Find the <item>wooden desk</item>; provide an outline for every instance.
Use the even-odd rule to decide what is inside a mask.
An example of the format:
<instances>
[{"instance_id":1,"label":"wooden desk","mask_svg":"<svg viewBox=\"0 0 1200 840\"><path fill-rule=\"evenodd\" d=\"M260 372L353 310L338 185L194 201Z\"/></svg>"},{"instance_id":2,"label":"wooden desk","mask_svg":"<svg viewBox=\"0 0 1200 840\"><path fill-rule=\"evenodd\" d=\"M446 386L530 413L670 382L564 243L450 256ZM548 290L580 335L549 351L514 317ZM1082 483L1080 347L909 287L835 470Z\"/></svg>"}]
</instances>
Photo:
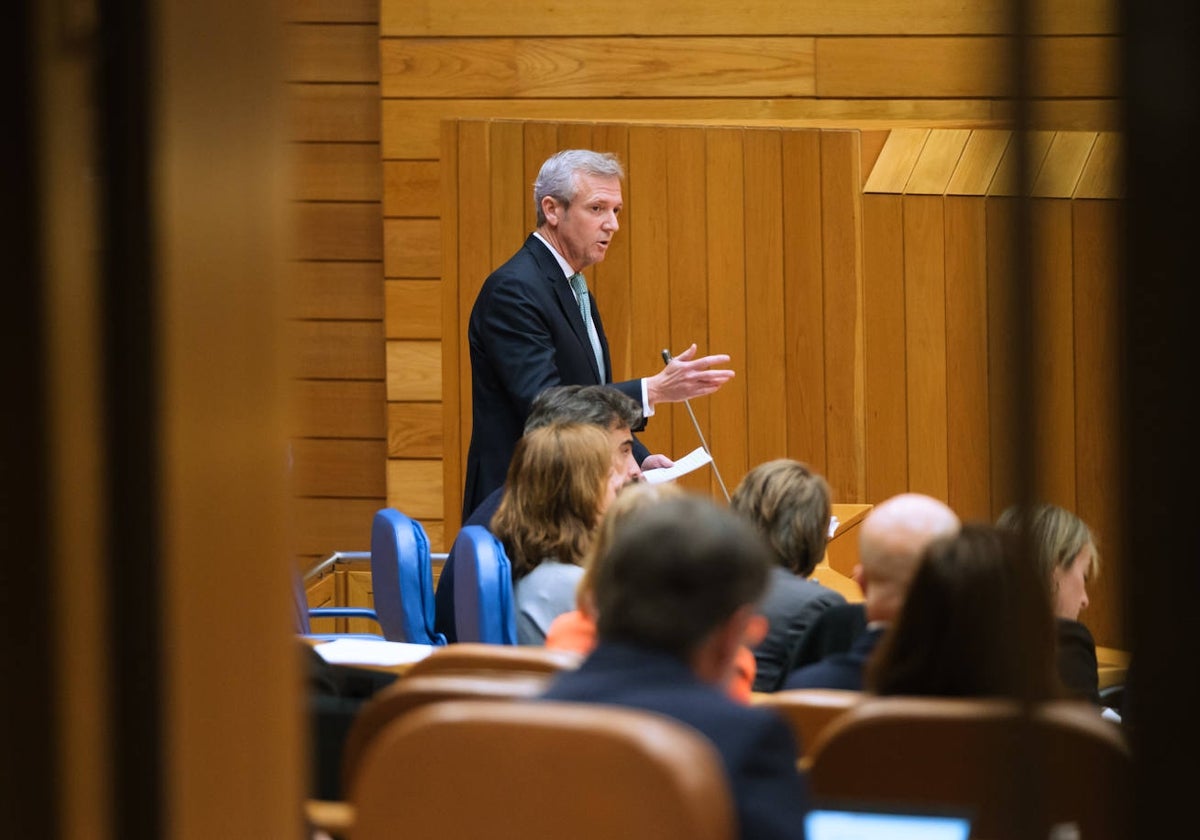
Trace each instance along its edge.
<instances>
[{"instance_id":1,"label":"wooden desk","mask_svg":"<svg viewBox=\"0 0 1200 840\"><path fill-rule=\"evenodd\" d=\"M349 662L339 663L349 667L398 675L406 673L421 656L417 656L409 660L393 664L381 664L369 662ZM315 648L331 640L300 635L300 639L307 644ZM408 644L404 647L427 649L429 654L435 648L431 645L420 645Z\"/></svg>"},{"instance_id":2,"label":"wooden desk","mask_svg":"<svg viewBox=\"0 0 1200 840\"><path fill-rule=\"evenodd\" d=\"M864 598L861 589L851 576L859 561L858 528L872 505L866 504L833 504L831 513L838 519L839 525L828 545L825 557L814 570L812 577L815 581L840 593L851 603L861 602Z\"/></svg>"}]
</instances>

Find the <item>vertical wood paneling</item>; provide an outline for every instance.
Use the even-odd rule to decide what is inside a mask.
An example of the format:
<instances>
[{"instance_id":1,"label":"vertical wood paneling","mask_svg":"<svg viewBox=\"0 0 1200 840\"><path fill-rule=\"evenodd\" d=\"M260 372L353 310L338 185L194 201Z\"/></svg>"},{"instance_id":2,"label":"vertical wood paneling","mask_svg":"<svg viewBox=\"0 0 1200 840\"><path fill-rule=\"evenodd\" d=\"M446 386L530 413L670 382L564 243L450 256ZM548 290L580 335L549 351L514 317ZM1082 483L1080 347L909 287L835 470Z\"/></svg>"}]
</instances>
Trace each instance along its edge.
<instances>
[{"instance_id":1,"label":"vertical wood paneling","mask_svg":"<svg viewBox=\"0 0 1200 840\"><path fill-rule=\"evenodd\" d=\"M442 270L441 285L443 345L442 350L442 407L444 422L442 469L444 488L455 488L443 505L446 533L456 537L461 522L461 489L465 472L465 450L470 411L469 404L462 400L462 369L470 364L463 357L466 353L463 335L458 328L464 319L459 291L461 279L458 245L461 212L458 199L460 181L458 159L460 124L447 120L443 125L440 138L442 178L440 194L442 243ZM389 423L389 441L392 435L392 427Z\"/></svg>"},{"instance_id":2,"label":"vertical wood paneling","mask_svg":"<svg viewBox=\"0 0 1200 840\"><path fill-rule=\"evenodd\" d=\"M988 300L988 383L990 428L992 518L1017 500L1017 447L1023 444L1015 440L1017 399L1015 342L1019 339L1014 330L1016 319L1012 279L1013 265L1012 245L1015 220L1015 202L1007 198L986 199Z\"/></svg>"},{"instance_id":3,"label":"vertical wood paneling","mask_svg":"<svg viewBox=\"0 0 1200 840\"><path fill-rule=\"evenodd\" d=\"M1099 579L1089 583L1090 608L1081 616L1098 639L1124 638L1123 597L1129 578L1127 559L1119 553L1126 542L1122 527L1127 486L1120 466L1119 387L1113 372L1119 369L1119 343L1112 338L1119 335L1119 269L1123 258L1117 243L1123 241L1119 204L1113 201L1072 201L1073 216L1074 298L1076 397L1076 512L1097 532L1104 567Z\"/></svg>"},{"instance_id":4,"label":"vertical wood paneling","mask_svg":"<svg viewBox=\"0 0 1200 840\"><path fill-rule=\"evenodd\" d=\"M858 134L850 131L826 131L821 133L822 244L825 304L826 473L837 499L847 501L860 499L865 483L863 450L862 389L862 321L859 303L861 291L861 203Z\"/></svg>"},{"instance_id":5,"label":"vertical wood paneling","mask_svg":"<svg viewBox=\"0 0 1200 840\"><path fill-rule=\"evenodd\" d=\"M806 462L823 474L828 475L828 461L825 444L826 411L825 296L824 271L821 131L816 130L782 131L784 214L783 248L784 252L785 357L787 408L786 421L788 456ZM847 496L835 494L836 501L848 501Z\"/></svg>"},{"instance_id":6,"label":"vertical wood paneling","mask_svg":"<svg viewBox=\"0 0 1200 840\"><path fill-rule=\"evenodd\" d=\"M673 209L667 199L667 130L659 126L634 126L629 128L629 172L625 194L631 273L637 285L637 305L632 308L630 319L631 358L654 360L664 347L675 353L685 348L673 345L668 314L671 305L668 277L668 219ZM680 437L678 448L675 442L670 405L656 406L656 413L639 437L652 453L683 454L689 450L681 448L695 437Z\"/></svg>"},{"instance_id":7,"label":"vertical wood paneling","mask_svg":"<svg viewBox=\"0 0 1200 840\"><path fill-rule=\"evenodd\" d=\"M907 403L904 285L904 253L903 198L898 195L865 195L863 201L864 223L864 375L866 499L880 501L908 489Z\"/></svg>"},{"instance_id":8,"label":"vertical wood paneling","mask_svg":"<svg viewBox=\"0 0 1200 840\"><path fill-rule=\"evenodd\" d=\"M989 431L987 382L988 348L987 293L987 234L985 205L983 199L946 197L944 201L945 240L946 359L947 443L948 503L961 517L988 520L991 516Z\"/></svg>"},{"instance_id":9,"label":"vertical wood paneling","mask_svg":"<svg viewBox=\"0 0 1200 840\"><path fill-rule=\"evenodd\" d=\"M706 243L706 227L705 134L703 129L673 128L667 133L667 204L671 209L667 222L669 247L668 268L670 305L666 311L669 321L672 352L678 352L695 343L701 356L714 351L708 331L708 294L709 282ZM670 407L676 451L671 456L684 455L700 443L685 406L676 403ZM684 486L702 492L710 492L711 470L693 472L679 480ZM691 400L691 408L701 429L711 433L710 400Z\"/></svg>"},{"instance_id":10,"label":"vertical wood paneling","mask_svg":"<svg viewBox=\"0 0 1200 840\"><path fill-rule=\"evenodd\" d=\"M740 384L746 403L746 412L739 426L747 431L746 466L751 468L767 460L788 454L787 424L767 419L786 417L789 386L786 352L787 346L787 314L784 271L785 182L783 178L782 137L779 131L747 130L744 135L745 197L738 200L744 202L745 246L745 357L739 371ZM726 472L727 484L732 480Z\"/></svg>"},{"instance_id":11,"label":"vertical wood paneling","mask_svg":"<svg viewBox=\"0 0 1200 840\"><path fill-rule=\"evenodd\" d=\"M948 497L947 430L947 394L944 226L942 197L907 195L904 199L904 235L906 369L908 400L908 448L910 489L944 499Z\"/></svg>"},{"instance_id":12,"label":"vertical wood paneling","mask_svg":"<svg viewBox=\"0 0 1200 840\"><path fill-rule=\"evenodd\" d=\"M746 384L749 374L747 336L747 253L756 243L750 242L743 197L746 193L744 133L736 129L711 129L706 132L706 217L707 236L709 335L710 351L729 354L737 376L717 393L704 400L709 404L712 421L705 438L730 493L747 470L746 423ZM721 494L714 473L713 490Z\"/></svg>"},{"instance_id":13,"label":"vertical wood paneling","mask_svg":"<svg viewBox=\"0 0 1200 840\"><path fill-rule=\"evenodd\" d=\"M497 121L488 124L488 148L491 206L490 223L486 229L489 233L492 267L498 267L520 248L529 232L523 224L523 207L532 204L532 189L526 189L523 174L523 128L521 123Z\"/></svg>"},{"instance_id":14,"label":"vertical wood paneling","mask_svg":"<svg viewBox=\"0 0 1200 840\"><path fill-rule=\"evenodd\" d=\"M1035 425L1034 454L1037 493L1039 497L1074 510L1076 505L1075 446L1075 365L1072 260L1072 224L1070 203L1062 200L1035 200L1032 207L1034 238L1034 275L1032 303L1033 333L1033 390Z\"/></svg>"}]
</instances>

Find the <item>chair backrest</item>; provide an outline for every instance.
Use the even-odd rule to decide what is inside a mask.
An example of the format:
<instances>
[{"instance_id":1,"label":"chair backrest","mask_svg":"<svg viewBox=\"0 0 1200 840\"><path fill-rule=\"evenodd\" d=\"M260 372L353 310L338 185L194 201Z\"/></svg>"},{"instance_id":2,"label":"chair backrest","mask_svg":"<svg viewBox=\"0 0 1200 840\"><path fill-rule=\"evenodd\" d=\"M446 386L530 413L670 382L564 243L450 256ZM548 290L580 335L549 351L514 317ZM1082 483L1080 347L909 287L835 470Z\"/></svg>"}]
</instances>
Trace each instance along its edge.
<instances>
[{"instance_id":1,"label":"chair backrest","mask_svg":"<svg viewBox=\"0 0 1200 840\"><path fill-rule=\"evenodd\" d=\"M364 754L349 797L356 811L352 840L377 840L405 836L460 840L499 836L531 838L571 837L575 840L660 840L664 838L731 840L737 835L732 800L716 750L701 735L674 720L639 710L590 704L541 701L508 702L454 700L431 704L403 716L378 733Z\"/></svg>"},{"instance_id":2,"label":"chair backrest","mask_svg":"<svg viewBox=\"0 0 1200 840\"><path fill-rule=\"evenodd\" d=\"M419 522L392 508L383 508L374 514L371 532L371 574L376 612L385 637L389 641L439 645L445 645L445 637L434 630L435 599L429 543L425 530Z\"/></svg>"},{"instance_id":3,"label":"chair backrest","mask_svg":"<svg viewBox=\"0 0 1200 840\"><path fill-rule=\"evenodd\" d=\"M775 708L788 722L796 739L802 764L806 769L811 760L811 751L825 727L846 711L866 697L865 692L839 689L804 688L753 694L754 702Z\"/></svg>"},{"instance_id":4,"label":"chair backrest","mask_svg":"<svg viewBox=\"0 0 1200 840\"><path fill-rule=\"evenodd\" d=\"M584 657L579 652L534 646L513 646L476 642L457 642L437 649L428 656L412 664L406 672L406 677L453 673L480 674L512 672L550 675L562 670L576 668Z\"/></svg>"},{"instance_id":5,"label":"chair backrest","mask_svg":"<svg viewBox=\"0 0 1200 840\"><path fill-rule=\"evenodd\" d=\"M869 697L844 712L824 729L813 746L808 777L816 799L885 803L890 802L967 811L973 816L972 836L1003 840L1050 836L1054 827L1074 825L1087 840L1129 837L1132 769L1129 751L1117 726L1100 718L1098 709L1074 700L1037 704L1029 715L1016 702L979 698Z\"/></svg>"},{"instance_id":6,"label":"chair backrest","mask_svg":"<svg viewBox=\"0 0 1200 840\"><path fill-rule=\"evenodd\" d=\"M499 700L528 699L544 693L552 677L548 673L514 672L504 673L440 673L424 675L405 675L378 692L361 708L346 734L341 757L341 790L350 791L364 751L382 729L402 715L431 703L455 699Z\"/></svg>"},{"instance_id":7,"label":"chair backrest","mask_svg":"<svg viewBox=\"0 0 1200 840\"><path fill-rule=\"evenodd\" d=\"M458 641L513 645L517 643L516 622L510 563L500 540L482 526L471 525L461 528L453 546L455 621Z\"/></svg>"}]
</instances>

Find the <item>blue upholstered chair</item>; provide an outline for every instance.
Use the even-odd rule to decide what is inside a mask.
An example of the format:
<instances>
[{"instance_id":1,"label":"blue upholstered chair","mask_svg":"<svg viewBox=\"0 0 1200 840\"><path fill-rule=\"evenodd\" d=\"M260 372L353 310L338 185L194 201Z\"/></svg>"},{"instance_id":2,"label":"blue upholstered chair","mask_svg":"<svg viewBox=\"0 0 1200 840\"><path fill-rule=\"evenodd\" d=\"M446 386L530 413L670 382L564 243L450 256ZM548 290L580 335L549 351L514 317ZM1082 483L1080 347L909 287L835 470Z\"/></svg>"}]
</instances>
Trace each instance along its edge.
<instances>
[{"instance_id":1,"label":"blue upholstered chair","mask_svg":"<svg viewBox=\"0 0 1200 840\"><path fill-rule=\"evenodd\" d=\"M445 645L445 637L434 630L434 590L429 542L423 526L419 522L392 508L383 508L374 515L371 532L371 574L375 610L386 640L420 644Z\"/></svg>"},{"instance_id":2,"label":"blue upholstered chair","mask_svg":"<svg viewBox=\"0 0 1200 840\"><path fill-rule=\"evenodd\" d=\"M516 622L512 588L511 567L502 543L483 526L471 525L462 527L456 539L453 552L455 593L455 619L458 641L513 645L517 643Z\"/></svg>"},{"instance_id":3,"label":"blue upholstered chair","mask_svg":"<svg viewBox=\"0 0 1200 840\"><path fill-rule=\"evenodd\" d=\"M293 592L296 624L295 629L299 635L327 641L342 638L356 638L383 639L380 634L342 633L312 633L311 619L324 618L360 618L379 623L378 617L374 609L357 607L309 607L303 579L297 571L293 576Z\"/></svg>"}]
</instances>

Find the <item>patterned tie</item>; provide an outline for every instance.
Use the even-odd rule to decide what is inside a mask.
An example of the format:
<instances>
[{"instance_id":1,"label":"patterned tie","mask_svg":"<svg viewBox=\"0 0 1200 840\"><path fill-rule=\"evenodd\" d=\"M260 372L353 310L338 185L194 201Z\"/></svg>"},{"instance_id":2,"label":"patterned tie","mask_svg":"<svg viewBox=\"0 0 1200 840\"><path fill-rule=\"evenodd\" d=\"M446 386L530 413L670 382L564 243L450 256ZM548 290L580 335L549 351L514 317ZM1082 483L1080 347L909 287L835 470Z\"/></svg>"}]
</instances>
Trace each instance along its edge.
<instances>
[{"instance_id":1,"label":"patterned tie","mask_svg":"<svg viewBox=\"0 0 1200 840\"><path fill-rule=\"evenodd\" d=\"M590 312L590 300L585 278L580 272L570 276L569 283L575 294L580 310L595 356L599 373L599 380L602 384L605 380L605 372L602 351L597 331Z\"/></svg>"}]
</instances>

